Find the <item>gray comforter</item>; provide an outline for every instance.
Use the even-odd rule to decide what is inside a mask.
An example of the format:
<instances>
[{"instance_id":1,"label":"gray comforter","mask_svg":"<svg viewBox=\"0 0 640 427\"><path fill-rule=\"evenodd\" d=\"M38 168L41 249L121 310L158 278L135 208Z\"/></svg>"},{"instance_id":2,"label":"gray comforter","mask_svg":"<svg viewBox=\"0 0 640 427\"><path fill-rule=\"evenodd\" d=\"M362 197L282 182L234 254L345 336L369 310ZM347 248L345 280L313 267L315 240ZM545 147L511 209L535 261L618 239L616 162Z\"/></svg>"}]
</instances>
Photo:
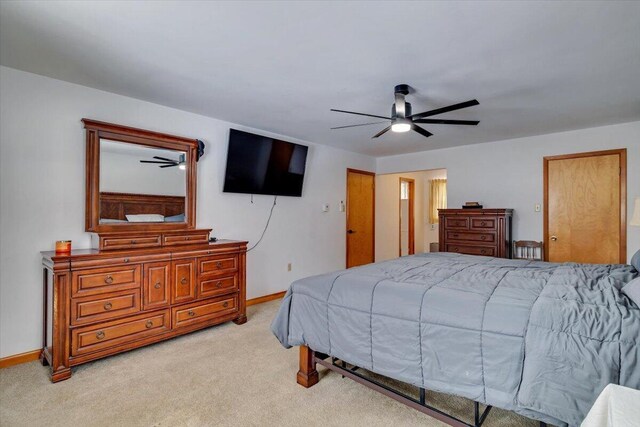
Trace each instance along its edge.
<instances>
[{"instance_id":1,"label":"gray comforter","mask_svg":"<svg viewBox=\"0 0 640 427\"><path fill-rule=\"evenodd\" d=\"M618 290L638 274L632 266L614 265L554 264L442 253L411 256L298 280L290 286L271 329L284 347L304 345L380 374L427 389L453 394L514 411L526 416L557 424L579 425L602 389L610 382L640 389L640 310Z\"/></svg>"}]
</instances>

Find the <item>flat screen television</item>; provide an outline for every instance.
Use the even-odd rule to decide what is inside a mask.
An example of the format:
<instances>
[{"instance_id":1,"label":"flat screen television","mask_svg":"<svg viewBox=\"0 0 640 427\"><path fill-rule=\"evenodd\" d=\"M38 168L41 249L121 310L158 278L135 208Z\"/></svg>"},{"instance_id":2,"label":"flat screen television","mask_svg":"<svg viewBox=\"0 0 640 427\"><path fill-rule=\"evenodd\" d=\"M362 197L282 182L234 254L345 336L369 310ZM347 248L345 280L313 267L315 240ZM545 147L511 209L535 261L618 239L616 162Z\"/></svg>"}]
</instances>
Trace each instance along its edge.
<instances>
[{"instance_id":1,"label":"flat screen television","mask_svg":"<svg viewBox=\"0 0 640 427\"><path fill-rule=\"evenodd\" d=\"M288 142L237 130L231 129L230 134L223 192L301 197L305 170L308 147L303 145Z\"/></svg>"}]
</instances>

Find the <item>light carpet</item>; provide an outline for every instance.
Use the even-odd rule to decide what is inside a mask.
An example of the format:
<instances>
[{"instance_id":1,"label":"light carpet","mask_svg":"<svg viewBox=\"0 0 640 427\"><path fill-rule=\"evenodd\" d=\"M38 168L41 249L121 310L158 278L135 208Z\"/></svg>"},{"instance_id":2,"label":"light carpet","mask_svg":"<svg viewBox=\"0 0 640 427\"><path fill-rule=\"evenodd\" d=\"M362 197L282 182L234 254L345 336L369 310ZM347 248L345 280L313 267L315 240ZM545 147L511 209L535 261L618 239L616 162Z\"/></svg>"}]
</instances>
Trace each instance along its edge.
<instances>
[{"instance_id":1,"label":"light carpet","mask_svg":"<svg viewBox=\"0 0 640 427\"><path fill-rule=\"evenodd\" d=\"M3 427L16 426L313 426L445 426L438 421L339 375L320 367L321 382L308 390L296 384L295 377L298 367L298 348L284 350L271 333L269 327L279 305L279 300L250 307L248 311L249 322L244 325L225 324L74 368L71 379L55 384L50 383L47 368L33 362L0 370L0 423ZM432 404L470 422L473 415L473 402L464 399L428 392L428 398ZM484 424L488 427L538 426L537 422L494 408Z\"/></svg>"}]
</instances>

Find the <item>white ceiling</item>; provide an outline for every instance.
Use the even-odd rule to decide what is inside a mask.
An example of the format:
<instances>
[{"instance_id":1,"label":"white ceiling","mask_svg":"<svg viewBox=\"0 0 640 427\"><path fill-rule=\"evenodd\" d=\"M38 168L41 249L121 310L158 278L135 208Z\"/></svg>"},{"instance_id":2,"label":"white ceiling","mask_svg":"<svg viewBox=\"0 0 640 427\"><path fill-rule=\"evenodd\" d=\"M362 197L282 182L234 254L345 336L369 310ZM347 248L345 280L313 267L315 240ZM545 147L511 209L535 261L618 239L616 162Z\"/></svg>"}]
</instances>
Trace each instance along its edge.
<instances>
[{"instance_id":1,"label":"white ceiling","mask_svg":"<svg viewBox=\"0 0 640 427\"><path fill-rule=\"evenodd\" d=\"M0 64L289 136L377 156L390 155L640 120L640 2L294 2L11 2L0 2ZM387 134L376 140L370 139L384 124L333 131L329 127L368 122L366 118L330 112L331 107L388 116L393 99L393 87L406 82L416 90L408 98L417 112L477 98L481 105L439 117L481 120L479 127L425 125L435 136L426 139L417 134Z\"/></svg>"}]
</instances>

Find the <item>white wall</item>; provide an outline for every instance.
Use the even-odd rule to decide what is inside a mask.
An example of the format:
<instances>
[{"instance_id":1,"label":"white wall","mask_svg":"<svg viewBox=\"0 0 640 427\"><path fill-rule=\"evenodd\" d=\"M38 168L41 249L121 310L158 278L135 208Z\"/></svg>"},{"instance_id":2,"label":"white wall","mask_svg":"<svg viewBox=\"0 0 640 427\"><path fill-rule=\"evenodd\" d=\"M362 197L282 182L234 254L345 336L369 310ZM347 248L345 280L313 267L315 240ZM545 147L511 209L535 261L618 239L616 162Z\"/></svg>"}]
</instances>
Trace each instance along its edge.
<instances>
[{"instance_id":1,"label":"white wall","mask_svg":"<svg viewBox=\"0 0 640 427\"><path fill-rule=\"evenodd\" d=\"M248 195L222 193L222 189L229 127L252 130L218 120L138 100L7 68L0 68L0 357L37 349L41 344L41 272L39 251L52 249L56 240L71 239L76 249L90 247L89 234L84 232L84 174L85 138L80 119L84 117L184 136L202 139L207 145L205 155L198 164L198 195L197 226L213 228L213 236L256 241L264 227L273 198L268 196L255 196L253 205ZM279 198L269 230L260 246L248 254L247 289L250 298L285 290L292 280L305 276L342 268L345 262L345 214L337 210L338 201L345 200L346 167L374 170L375 162L372 158L322 146L305 143L310 146L302 198ZM331 212L321 213L323 202L331 203ZM293 262L293 272L287 272L287 262Z\"/></svg>"},{"instance_id":2,"label":"white wall","mask_svg":"<svg viewBox=\"0 0 640 427\"><path fill-rule=\"evenodd\" d=\"M437 240L437 230L431 231L428 214L429 204L429 180L437 178L446 178L446 170L427 170L429 171L407 172L392 174L377 174L376 180L375 237L375 260L380 261L399 257L399 199L400 195L399 178L405 178L414 179L415 183L414 218L415 247L416 253L429 251L429 242Z\"/></svg>"},{"instance_id":3,"label":"white wall","mask_svg":"<svg viewBox=\"0 0 640 427\"><path fill-rule=\"evenodd\" d=\"M509 140L381 158L377 158L377 173L386 173L441 168L447 169L448 208L460 207L466 201L481 201L485 207L504 208L514 208L514 239L543 240L543 213L534 211L535 204L543 202L543 156L611 149L627 148L627 194L628 218L632 213L634 199L640 196L640 121L623 124ZM629 259L640 247L640 227L628 226L627 253ZM490 126L489 122L483 121L483 126Z\"/></svg>"}]
</instances>

